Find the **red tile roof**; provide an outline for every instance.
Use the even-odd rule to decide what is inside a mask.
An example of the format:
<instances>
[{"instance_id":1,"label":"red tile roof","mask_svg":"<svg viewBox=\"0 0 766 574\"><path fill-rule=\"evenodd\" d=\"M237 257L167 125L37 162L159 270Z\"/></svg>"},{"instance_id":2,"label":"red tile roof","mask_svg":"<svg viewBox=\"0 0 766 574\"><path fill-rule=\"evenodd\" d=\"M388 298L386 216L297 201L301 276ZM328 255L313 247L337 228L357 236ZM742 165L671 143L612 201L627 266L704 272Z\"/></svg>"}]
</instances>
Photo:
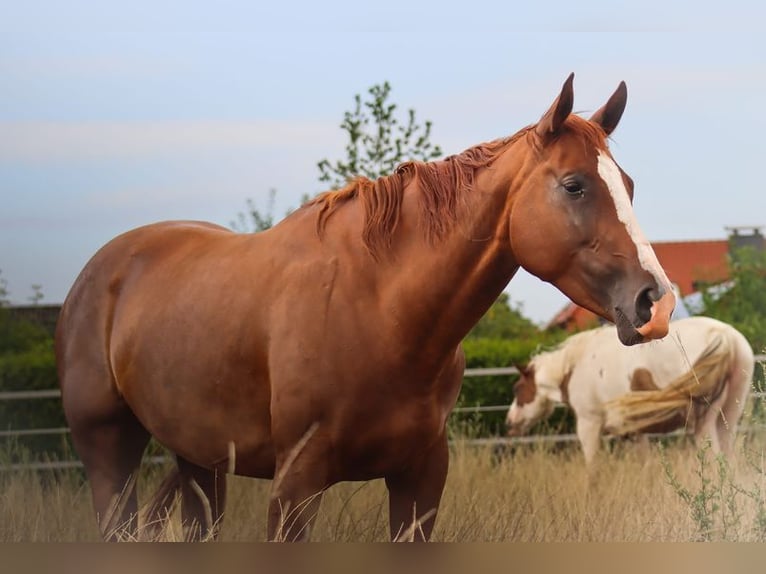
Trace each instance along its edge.
<instances>
[{"instance_id":1,"label":"red tile roof","mask_svg":"<svg viewBox=\"0 0 766 574\"><path fill-rule=\"evenodd\" d=\"M729 270L727 257L729 249L729 240L707 240L701 241L659 242L651 243L661 265L665 270L670 280L678 286L682 297L699 290L698 282L717 283L727 280L729 276Z\"/></svg>"}]
</instances>

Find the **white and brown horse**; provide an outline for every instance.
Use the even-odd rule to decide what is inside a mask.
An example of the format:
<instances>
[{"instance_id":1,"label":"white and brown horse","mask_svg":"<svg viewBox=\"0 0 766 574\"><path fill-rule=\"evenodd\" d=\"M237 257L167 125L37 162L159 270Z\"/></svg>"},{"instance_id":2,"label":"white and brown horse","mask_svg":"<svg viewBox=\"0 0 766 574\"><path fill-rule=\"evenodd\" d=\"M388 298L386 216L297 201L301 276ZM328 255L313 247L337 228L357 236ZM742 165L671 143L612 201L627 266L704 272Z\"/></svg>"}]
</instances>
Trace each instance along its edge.
<instances>
[{"instance_id":1,"label":"white and brown horse","mask_svg":"<svg viewBox=\"0 0 766 574\"><path fill-rule=\"evenodd\" d=\"M507 422L511 436L527 432L535 423L548 417L556 404L568 404L575 413L578 436L587 462L591 462L596 454L602 432L621 434L636 432L662 432L684 428L696 438L709 437L714 451L731 455L736 430L753 380L754 356L750 346L742 334L729 325L707 317L692 317L671 322L669 336L634 348L622 346L617 340L614 326L606 326L573 335L554 350L537 354L526 366L520 367L521 377L515 385L515 398L508 412Z\"/></svg>"}]
</instances>

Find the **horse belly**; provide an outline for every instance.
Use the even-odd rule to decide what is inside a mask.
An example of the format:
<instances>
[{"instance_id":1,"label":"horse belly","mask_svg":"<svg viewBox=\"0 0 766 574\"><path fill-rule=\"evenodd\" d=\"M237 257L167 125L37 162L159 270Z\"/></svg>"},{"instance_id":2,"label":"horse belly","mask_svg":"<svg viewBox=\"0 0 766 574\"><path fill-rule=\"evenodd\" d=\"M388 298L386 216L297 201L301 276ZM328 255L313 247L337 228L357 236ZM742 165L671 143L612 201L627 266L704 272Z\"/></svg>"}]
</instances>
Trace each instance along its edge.
<instances>
[{"instance_id":1,"label":"horse belly","mask_svg":"<svg viewBox=\"0 0 766 574\"><path fill-rule=\"evenodd\" d=\"M351 425L355 432L343 431L336 434L346 437L339 445L336 454L336 472L340 480L367 480L384 477L400 471L415 462L439 440L445 431L444 421L446 416L440 409L430 405L420 408L416 405L407 406L400 403L396 408L380 410L377 415L361 417Z\"/></svg>"},{"instance_id":2,"label":"horse belly","mask_svg":"<svg viewBox=\"0 0 766 574\"><path fill-rule=\"evenodd\" d=\"M274 466L274 452L271 437L268 383L265 379L215 372L204 358L190 354L180 356L178 363L159 368L133 369L129 375L121 378L119 382L124 398L136 416L157 441L167 448L190 462L206 468L234 469L237 473L261 477L271 477Z\"/></svg>"},{"instance_id":3,"label":"horse belly","mask_svg":"<svg viewBox=\"0 0 766 574\"><path fill-rule=\"evenodd\" d=\"M178 408L165 405L160 401L156 409L137 408L137 416L159 443L188 461L205 468L215 468L253 477L268 478L273 476L275 460L267 414L241 409L237 411L225 410L218 407L210 407L204 411L189 409L182 413Z\"/></svg>"}]
</instances>

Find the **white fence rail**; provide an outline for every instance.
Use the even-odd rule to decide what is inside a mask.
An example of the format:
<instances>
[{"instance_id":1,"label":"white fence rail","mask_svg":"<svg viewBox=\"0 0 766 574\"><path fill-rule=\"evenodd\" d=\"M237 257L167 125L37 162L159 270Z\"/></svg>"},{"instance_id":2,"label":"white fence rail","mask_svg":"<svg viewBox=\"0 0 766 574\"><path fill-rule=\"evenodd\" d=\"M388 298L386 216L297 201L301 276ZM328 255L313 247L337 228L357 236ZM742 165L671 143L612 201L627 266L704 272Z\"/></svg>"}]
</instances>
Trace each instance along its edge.
<instances>
[{"instance_id":1,"label":"white fence rail","mask_svg":"<svg viewBox=\"0 0 766 574\"><path fill-rule=\"evenodd\" d=\"M522 437L495 437L483 439L473 439L467 442L478 445L515 444L525 444L551 442L572 442L578 439L573 433L564 435L541 435ZM51 461L8 465L0 467L0 471L11 470L54 470L81 467L81 463L77 461ZM43 390L0 392L0 401L33 400L59 398L61 394L60 389L47 389ZM0 430L0 438L60 435L64 435L70 432L70 428L64 427L54 428L22 429L14 429ZM504 376L518 374L518 369L514 367L499 367L495 368L467 368L464 372L464 377ZM506 412L510 405L492 405L460 407L453 409L452 413L477 413ZM755 392L750 395L755 398L762 399L766 397L766 392ZM766 362L766 354L756 355L756 362ZM152 457L151 462L159 462L166 461L165 457Z\"/></svg>"}]
</instances>

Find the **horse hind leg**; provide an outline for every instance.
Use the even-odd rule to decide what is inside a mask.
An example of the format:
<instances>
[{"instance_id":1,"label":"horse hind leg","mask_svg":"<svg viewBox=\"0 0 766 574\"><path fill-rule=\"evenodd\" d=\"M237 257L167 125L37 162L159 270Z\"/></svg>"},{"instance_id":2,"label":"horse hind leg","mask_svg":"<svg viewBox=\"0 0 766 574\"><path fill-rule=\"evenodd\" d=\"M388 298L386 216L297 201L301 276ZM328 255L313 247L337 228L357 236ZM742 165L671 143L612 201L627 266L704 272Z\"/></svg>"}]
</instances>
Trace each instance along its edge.
<instances>
[{"instance_id":1,"label":"horse hind leg","mask_svg":"<svg viewBox=\"0 0 766 574\"><path fill-rule=\"evenodd\" d=\"M716 428L722 454L731 460L733 456L738 426L745 408L751 382L749 378L739 381L731 377L727 382L724 392L726 396L722 402L716 422Z\"/></svg>"},{"instance_id":2,"label":"horse hind leg","mask_svg":"<svg viewBox=\"0 0 766 574\"><path fill-rule=\"evenodd\" d=\"M182 523L185 541L196 541L216 539L219 534L225 506L226 488L226 475L225 471L200 467L179 456L177 460L182 498Z\"/></svg>"},{"instance_id":3,"label":"horse hind leg","mask_svg":"<svg viewBox=\"0 0 766 574\"><path fill-rule=\"evenodd\" d=\"M180 489L180 473L176 467L170 473L162 482L147 505L145 511L145 522L142 531L142 539L149 541L159 541L167 538L167 528L177 500L176 496Z\"/></svg>"},{"instance_id":4,"label":"horse hind leg","mask_svg":"<svg viewBox=\"0 0 766 574\"><path fill-rule=\"evenodd\" d=\"M715 399L712 403L702 406L698 405L694 408L703 409L695 425L694 436L695 445L699 448L707 440L713 453L717 455L721 454L728 455L727 449L727 445L729 434L729 426L730 422L723 408L726 402L728 392L725 387L720 396Z\"/></svg>"},{"instance_id":5,"label":"horse hind leg","mask_svg":"<svg viewBox=\"0 0 766 574\"><path fill-rule=\"evenodd\" d=\"M83 464L91 486L93 503L102 537L108 541L133 540L138 539L138 507L136 483L142 456L149 439L149 434L130 411L125 407L107 417L85 417L69 414L71 433L74 446Z\"/></svg>"}]
</instances>

